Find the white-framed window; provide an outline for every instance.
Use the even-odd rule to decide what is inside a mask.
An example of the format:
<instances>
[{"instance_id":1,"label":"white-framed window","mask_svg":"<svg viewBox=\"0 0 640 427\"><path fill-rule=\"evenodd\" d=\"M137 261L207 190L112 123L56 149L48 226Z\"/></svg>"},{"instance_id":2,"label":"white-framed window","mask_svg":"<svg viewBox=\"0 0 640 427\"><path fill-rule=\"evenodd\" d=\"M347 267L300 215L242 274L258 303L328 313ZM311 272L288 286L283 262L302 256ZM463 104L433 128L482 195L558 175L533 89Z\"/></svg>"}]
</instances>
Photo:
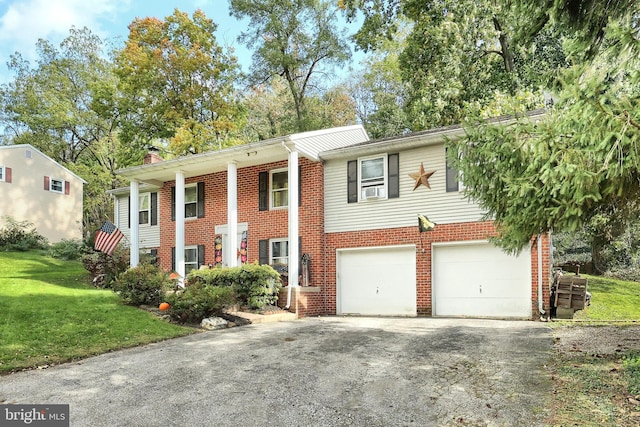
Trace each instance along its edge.
<instances>
[{"instance_id":1,"label":"white-framed window","mask_svg":"<svg viewBox=\"0 0 640 427\"><path fill-rule=\"evenodd\" d=\"M185 187L185 218L196 218L198 209L197 208L198 198L197 189L197 185L193 185Z\"/></svg>"},{"instance_id":2,"label":"white-framed window","mask_svg":"<svg viewBox=\"0 0 640 427\"><path fill-rule=\"evenodd\" d=\"M270 264L288 264L289 250L289 246L288 239L284 238L277 239L270 239L270 251L269 256Z\"/></svg>"},{"instance_id":3,"label":"white-framed window","mask_svg":"<svg viewBox=\"0 0 640 427\"><path fill-rule=\"evenodd\" d=\"M387 169L388 165L387 158L387 154L372 157L358 158L358 185L360 200L364 200L376 198L378 199L387 197Z\"/></svg>"},{"instance_id":4,"label":"white-framed window","mask_svg":"<svg viewBox=\"0 0 640 427\"><path fill-rule=\"evenodd\" d=\"M64 193L65 187L65 181L51 177L49 181L50 186L49 189L52 192L60 193Z\"/></svg>"},{"instance_id":5,"label":"white-framed window","mask_svg":"<svg viewBox=\"0 0 640 427\"><path fill-rule=\"evenodd\" d=\"M285 208L288 207L288 169L279 169L270 171L270 203L271 209Z\"/></svg>"},{"instance_id":6,"label":"white-framed window","mask_svg":"<svg viewBox=\"0 0 640 427\"><path fill-rule=\"evenodd\" d=\"M185 263L185 276L191 271L198 268L198 246L185 246L185 255L184 259Z\"/></svg>"},{"instance_id":7,"label":"white-framed window","mask_svg":"<svg viewBox=\"0 0 640 427\"><path fill-rule=\"evenodd\" d=\"M150 220L150 193L139 194L139 207L138 218L139 224L149 224Z\"/></svg>"},{"instance_id":8,"label":"white-framed window","mask_svg":"<svg viewBox=\"0 0 640 427\"><path fill-rule=\"evenodd\" d=\"M4 182L6 178L5 166L0 166L0 182Z\"/></svg>"}]
</instances>

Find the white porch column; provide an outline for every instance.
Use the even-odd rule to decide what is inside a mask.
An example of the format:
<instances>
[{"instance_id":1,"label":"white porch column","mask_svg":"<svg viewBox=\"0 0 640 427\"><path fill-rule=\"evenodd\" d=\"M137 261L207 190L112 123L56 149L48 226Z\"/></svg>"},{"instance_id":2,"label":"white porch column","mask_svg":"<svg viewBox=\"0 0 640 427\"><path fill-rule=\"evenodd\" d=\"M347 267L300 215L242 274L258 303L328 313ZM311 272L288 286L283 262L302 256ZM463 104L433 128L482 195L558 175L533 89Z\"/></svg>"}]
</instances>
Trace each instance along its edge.
<instances>
[{"instance_id":1,"label":"white porch column","mask_svg":"<svg viewBox=\"0 0 640 427\"><path fill-rule=\"evenodd\" d=\"M228 267L234 267L238 266L238 239L237 241L238 228L237 185L237 164L233 162L229 162L227 166L227 203L228 207L227 216L227 224L228 242L230 257Z\"/></svg>"},{"instance_id":2,"label":"white porch column","mask_svg":"<svg viewBox=\"0 0 640 427\"><path fill-rule=\"evenodd\" d=\"M288 243L289 247L288 262L288 287L298 286L299 264L299 218L299 196L298 183L299 179L298 166L298 151L289 151L288 160Z\"/></svg>"},{"instance_id":3,"label":"white porch column","mask_svg":"<svg viewBox=\"0 0 640 427\"><path fill-rule=\"evenodd\" d=\"M130 267L136 267L139 263L139 250L140 252L139 244L140 240L139 235L139 182L133 179L130 183L130 209L129 213L130 223Z\"/></svg>"},{"instance_id":4,"label":"white porch column","mask_svg":"<svg viewBox=\"0 0 640 427\"><path fill-rule=\"evenodd\" d=\"M184 285L185 267L185 185L184 171L177 171L176 176L175 201L175 268L180 277L179 280L180 285Z\"/></svg>"}]
</instances>

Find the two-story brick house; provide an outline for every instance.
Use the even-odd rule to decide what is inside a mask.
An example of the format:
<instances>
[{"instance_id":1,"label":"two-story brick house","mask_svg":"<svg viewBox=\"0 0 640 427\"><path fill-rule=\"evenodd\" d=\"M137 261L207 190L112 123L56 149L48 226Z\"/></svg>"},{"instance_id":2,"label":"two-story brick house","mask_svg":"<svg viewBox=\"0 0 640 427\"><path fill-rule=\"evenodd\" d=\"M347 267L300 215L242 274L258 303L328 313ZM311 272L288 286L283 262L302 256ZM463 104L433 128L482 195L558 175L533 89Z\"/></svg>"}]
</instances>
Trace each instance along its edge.
<instances>
[{"instance_id":1,"label":"two-story brick house","mask_svg":"<svg viewBox=\"0 0 640 427\"><path fill-rule=\"evenodd\" d=\"M531 318L547 305L549 288L549 241L546 235L517 257L509 256L488 243L487 238L495 233L492 222L483 220L479 207L465 198L456 172L447 167L444 140L461 136L465 132L457 126L370 142L362 126L350 126L287 136L188 157L153 162L118 171L132 182L128 189L115 191L117 225L130 237L132 266L138 263L139 250L150 250L158 254L161 266L184 277L191 269L206 265L236 266L244 261L288 265L289 284L280 304L301 315L329 314L475 316ZM423 214L437 224L432 231L419 232L417 214ZM303 286L299 286L302 253L310 268Z\"/></svg>"}]
</instances>

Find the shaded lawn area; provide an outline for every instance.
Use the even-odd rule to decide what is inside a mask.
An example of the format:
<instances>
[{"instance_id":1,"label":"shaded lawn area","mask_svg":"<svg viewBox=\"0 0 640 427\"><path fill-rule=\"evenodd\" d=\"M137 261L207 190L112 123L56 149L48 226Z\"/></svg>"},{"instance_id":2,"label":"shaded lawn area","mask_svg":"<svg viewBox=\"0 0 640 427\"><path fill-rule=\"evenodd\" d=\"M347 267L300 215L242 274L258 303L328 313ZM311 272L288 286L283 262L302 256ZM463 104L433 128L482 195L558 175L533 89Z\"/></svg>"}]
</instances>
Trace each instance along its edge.
<instances>
[{"instance_id":1,"label":"shaded lawn area","mask_svg":"<svg viewBox=\"0 0 640 427\"><path fill-rule=\"evenodd\" d=\"M136 346L192 333L196 330L166 322L143 310L122 304L119 297L110 290L97 289L90 285L88 274L79 261L66 261L54 259L35 251L25 252L1 252L0 258L0 374L17 370L61 363L122 348Z\"/></svg>"}]
</instances>

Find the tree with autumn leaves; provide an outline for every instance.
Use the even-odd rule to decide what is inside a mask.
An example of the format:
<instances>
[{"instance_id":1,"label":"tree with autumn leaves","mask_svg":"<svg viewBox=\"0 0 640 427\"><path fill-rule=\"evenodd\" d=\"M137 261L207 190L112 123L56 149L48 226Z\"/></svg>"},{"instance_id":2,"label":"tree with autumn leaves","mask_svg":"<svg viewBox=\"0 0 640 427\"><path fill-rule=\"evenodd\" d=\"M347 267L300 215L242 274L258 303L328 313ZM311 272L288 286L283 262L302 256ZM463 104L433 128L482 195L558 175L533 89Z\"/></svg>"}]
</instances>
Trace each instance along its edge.
<instances>
[{"instance_id":1,"label":"tree with autumn leaves","mask_svg":"<svg viewBox=\"0 0 640 427\"><path fill-rule=\"evenodd\" d=\"M125 143L143 146L163 141L168 151L174 155L204 152L241 142L233 135L241 126L244 116L234 86L240 80L240 70L235 57L218 44L215 36L216 24L201 11L197 11L191 16L176 9L173 14L163 20L151 17L136 19L129 26L129 35L124 47L115 54L115 72L119 79L119 111L120 136Z\"/></svg>"}]
</instances>

